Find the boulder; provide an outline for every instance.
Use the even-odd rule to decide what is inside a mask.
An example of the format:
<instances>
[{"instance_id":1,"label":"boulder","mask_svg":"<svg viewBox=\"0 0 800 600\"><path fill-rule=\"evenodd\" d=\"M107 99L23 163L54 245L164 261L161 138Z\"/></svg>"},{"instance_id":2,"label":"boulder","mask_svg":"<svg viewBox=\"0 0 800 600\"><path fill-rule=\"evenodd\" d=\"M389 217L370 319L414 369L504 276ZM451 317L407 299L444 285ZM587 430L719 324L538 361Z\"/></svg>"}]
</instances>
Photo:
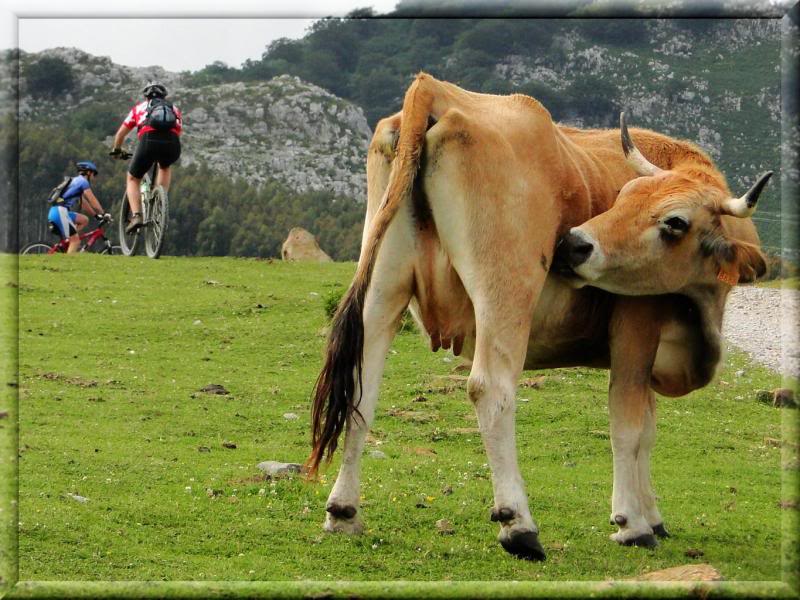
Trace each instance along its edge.
<instances>
[{"instance_id":1,"label":"boulder","mask_svg":"<svg viewBox=\"0 0 800 600\"><path fill-rule=\"evenodd\" d=\"M301 261L332 262L332 259L320 248L314 235L302 228L298 227L294 227L290 231L286 240L282 246L281 255L283 260Z\"/></svg>"},{"instance_id":2,"label":"boulder","mask_svg":"<svg viewBox=\"0 0 800 600\"><path fill-rule=\"evenodd\" d=\"M275 461L263 461L257 465L257 468L263 472L267 477L274 478L285 477L295 473L301 473L303 470L302 465L295 463L286 463Z\"/></svg>"}]
</instances>

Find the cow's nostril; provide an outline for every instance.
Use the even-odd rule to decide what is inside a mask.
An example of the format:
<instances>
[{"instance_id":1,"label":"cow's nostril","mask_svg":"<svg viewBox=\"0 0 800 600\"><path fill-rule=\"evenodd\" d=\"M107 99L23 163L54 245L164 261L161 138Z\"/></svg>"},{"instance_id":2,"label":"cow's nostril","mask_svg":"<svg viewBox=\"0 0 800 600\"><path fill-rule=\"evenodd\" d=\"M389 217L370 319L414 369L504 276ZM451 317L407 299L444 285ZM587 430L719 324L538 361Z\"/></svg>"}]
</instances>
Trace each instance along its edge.
<instances>
[{"instance_id":1,"label":"cow's nostril","mask_svg":"<svg viewBox=\"0 0 800 600\"><path fill-rule=\"evenodd\" d=\"M594 247L592 243L586 241L579 238L572 238L569 249L569 263L572 268L577 267L586 261L592 253Z\"/></svg>"}]
</instances>

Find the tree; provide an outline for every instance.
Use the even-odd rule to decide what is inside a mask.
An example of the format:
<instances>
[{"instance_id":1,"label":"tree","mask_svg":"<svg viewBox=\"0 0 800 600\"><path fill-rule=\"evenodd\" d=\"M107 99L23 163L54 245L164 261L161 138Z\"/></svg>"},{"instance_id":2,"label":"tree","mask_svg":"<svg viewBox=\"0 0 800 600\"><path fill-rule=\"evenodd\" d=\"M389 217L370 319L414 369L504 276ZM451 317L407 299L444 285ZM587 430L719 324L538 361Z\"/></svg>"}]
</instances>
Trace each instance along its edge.
<instances>
[{"instance_id":1,"label":"tree","mask_svg":"<svg viewBox=\"0 0 800 600\"><path fill-rule=\"evenodd\" d=\"M57 57L43 57L36 62L28 66L23 74L27 82L28 91L35 97L50 97L63 96L73 91L75 84L75 79L73 71L70 65L62 59Z\"/></svg>"}]
</instances>

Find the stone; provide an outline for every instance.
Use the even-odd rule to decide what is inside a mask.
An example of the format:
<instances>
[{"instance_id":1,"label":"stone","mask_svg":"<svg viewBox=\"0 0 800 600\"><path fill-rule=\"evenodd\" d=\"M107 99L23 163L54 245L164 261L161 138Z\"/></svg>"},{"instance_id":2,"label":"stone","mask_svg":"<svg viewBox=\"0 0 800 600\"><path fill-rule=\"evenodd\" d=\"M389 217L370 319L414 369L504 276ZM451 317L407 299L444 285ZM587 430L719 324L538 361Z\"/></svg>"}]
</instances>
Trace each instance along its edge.
<instances>
[{"instance_id":1,"label":"stone","mask_svg":"<svg viewBox=\"0 0 800 600\"><path fill-rule=\"evenodd\" d=\"M451 523L446 519L440 519L436 521L436 527L439 533L443 535L451 535L455 533L455 531Z\"/></svg>"},{"instance_id":2,"label":"stone","mask_svg":"<svg viewBox=\"0 0 800 600\"><path fill-rule=\"evenodd\" d=\"M71 493L67 493L66 495L76 501L80 503L86 503L90 500L89 499L80 495Z\"/></svg>"},{"instance_id":3,"label":"stone","mask_svg":"<svg viewBox=\"0 0 800 600\"><path fill-rule=\"evenodd\" d=\"M290 230L287 238L282 246L281 253L282 260L289 261L332 262L332 259L320 248L314 235L300 227L295 227Z\"/></svg>"},{"instance_id":4,"label":"stone","mask_svg":"<svg viewBox=\"0 0 800 600\"><path fill-rule=\"evenodd\" d=\"M221 385L217 384L208 384L198 391L214 395L228 395L229 391Z\"/></svg>"},{"instance_id":5,"label":"stone","mask_svg":"<svg viewBox=\"0 0 800 600\"><path fill-rule=\"evenodd\" d=\"M258 469L265 473L265 475L271 478L284 477L294 473L301 473L303 469L302 465L295 463L286 463L275 461L264 461L257 465Z\"/></svg>"},{"instance_id":6,"label":"stone","mask_svg":"<svg viewBox=\"0 0 800 600\"><path fill-rule=\"evenodd\" d=\"M283 418L287 420L295 420L299 419L299 416L295 413L289 412L283 414Z\"/></svg>"},{"instance_id":7,"label":"stone","mask_svg":"<svg viewBox=\"0 0 800 600\"><path fill-rule=\"evenodd\" d=\"M387 455L383 452L379 450L373 450L369 452L369 456L372 458L379 459L383 459L387 458Z\"/></svg>"},{"instance_id":8,"label":"stone","mask_svg":"<svg viewBox=\"0 0 800 600\"><path fill-rule=\"evenodd\" d=\"M721 573L711 565L704 563L678 566L648 573L636 577L637 580L644 581L718 581L723 580Z\"/></svg>"}]
</instances>

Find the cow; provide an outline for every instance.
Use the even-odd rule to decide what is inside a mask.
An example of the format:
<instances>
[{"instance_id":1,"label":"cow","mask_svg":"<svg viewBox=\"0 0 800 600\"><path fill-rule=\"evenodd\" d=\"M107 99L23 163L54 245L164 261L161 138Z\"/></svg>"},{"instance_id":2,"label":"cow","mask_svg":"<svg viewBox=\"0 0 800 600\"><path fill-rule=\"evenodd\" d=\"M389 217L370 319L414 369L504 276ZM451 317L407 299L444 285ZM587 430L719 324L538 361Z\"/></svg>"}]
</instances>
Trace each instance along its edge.
<instances>
[{"instance_id":1,"label":"cow","mask_svg":"<svg viewBox=\"0 0 800 600\"><path fill-rule=\"evenodd\" d=\"M651 486L649 460L655 437L655 394L682 396L711 382L721 356L720 330L726 295L737 282L751 281L766 270L755 227L749 217L770 174L765 174L741 199L732 196L723 177L706 154L692 144L643 129L628 130L622 115L621 130L577 129L556 124L540 102L522 94L504 96L474 93L421 72L407 90L401 112L379 121L369 147L367 161L368 203L357 271L333 318L323 365L312 397L312 450L305 467L314 478L323 460L330 461L343 431L345 435L341 467L326 504L325 531L355 534L364 530L359 510L360 460L375 410L385 357L407 306L434 349L445 348L472 361L467 386L491 469L494 498L490 519L499 524L499 542L508 553L527 560L545 560L518 466L515 439L516 383L523 369L584 366L609 369L610 436L613 454L612 539L623 545L654 547L667 533Z\"/></svg>"}]
</instances>

